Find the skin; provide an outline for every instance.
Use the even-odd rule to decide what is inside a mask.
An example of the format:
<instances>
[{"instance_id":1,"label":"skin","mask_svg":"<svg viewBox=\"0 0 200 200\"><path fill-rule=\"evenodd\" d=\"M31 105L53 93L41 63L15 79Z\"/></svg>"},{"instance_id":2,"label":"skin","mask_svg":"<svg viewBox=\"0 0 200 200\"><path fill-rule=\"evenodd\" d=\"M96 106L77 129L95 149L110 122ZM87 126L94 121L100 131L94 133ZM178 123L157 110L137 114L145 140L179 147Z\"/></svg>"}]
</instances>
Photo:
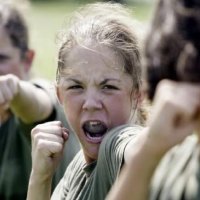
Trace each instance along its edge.
<instances>
[{"instance_id":1,"label":"skin","mask_svg":"<svg viewBox=\"0 0 200 200\"><path fill-rule=\"evenodd\" d=\"M131 77L122 71L122 64L117 55L115 55L113 51L103 46L92 44L86 48L77 46L70 51L69 55L65 58L66 68L65 70L61 72L61 78L60 82L57 86L57 90L58 98L63 106L67 120L75 132L80 141L85 158L87 164L97 159L100 144L103 138L93 140L87 137L82 127L85 122L90 121L100 121L106 125L108 129L130 122L132 115L132 109L135 105L135 99L139 92L134 92L132 87L133 83ZM32 148L33 166L29 184L28 196L27 199L49 199L50 195L51 181L54 170L54 166L57 166L60 161L53 156L60 157L66 138L68 138L63 135L67 133L62 130L62 126L59 124L42 124L33 129L32 134L33 150Z\"/></svg>"},{"instance_id":2,"label":"skin","mask_svg":"<svg viewBox=\"0 0 200 200\"><path fill-rule=\"evenodd\" d=\"M57 90L59 99L63 106L67 118L78 137L83 149L86 161L89 163L97 159L99 147L103 137L98 141L90 139L86 136L82 127L85 122L90 121L99 121L105 124L108 129L127 123L130 119L132 102L130 98L132 89L132 81L129 76L121 71L121 63L113 53L112 51L104 47L98 46L94 49L90 50L78 46L71 51L67 60L67 66L70 66L62 73L66 74ZM98 50L98 53L94 52ZM79 57L79 59L75 58Z\"/></svg>"},{"instance_id":3,"label":"skin","mask_svg":"<svg viewBox=\"0 0 200 200\"><path fill-rule=\"evenodd\" d=\"M2 26L0 29L0 122L3 123L10 118L11 111L20 118L20 119L26 123L31 123L42 120L48 117L52 111L52 104L48 96L45 92L29 83L26 81L29 77L29 73L34 55L34 52L31 50L27 50L27 51L22 59L21 50L13 45L8 35ZM35 109L35 107L39 107L41 109ZM44 101L40 101L41 98Z\"/></svg>"},{"instance_id":4,"label":"skin","mask_svg":"<svg viewBox=\"0 0 200 200\"><path fill-rule=\"evenodd\" d=\"M171 81L164 80L159 83L153 103L152 114L148 129L146 129L144 133L139 136L133 148L134 150L130 156L129 162L125 166L117 183L115 184L106 200L143 200L148 199L150 180L158 164L167 151L184 140L188 136L195 132L199 136L199 124L200 90L198 85L187 83L178 83ZM130 144L128 148L131 148Z\"/></svg>"}]
</instances>

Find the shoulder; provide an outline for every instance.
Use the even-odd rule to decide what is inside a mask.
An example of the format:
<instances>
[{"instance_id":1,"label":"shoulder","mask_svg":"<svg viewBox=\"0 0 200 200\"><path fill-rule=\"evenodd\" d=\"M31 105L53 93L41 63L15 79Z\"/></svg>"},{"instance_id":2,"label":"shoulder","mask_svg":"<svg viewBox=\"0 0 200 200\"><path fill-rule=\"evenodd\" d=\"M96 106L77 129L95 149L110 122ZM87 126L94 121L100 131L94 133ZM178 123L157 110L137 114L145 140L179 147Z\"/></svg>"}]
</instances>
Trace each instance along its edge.
<instances>
[{"instance_id":1,"label":"shoulder","mask_svg":"<svg viewBox=\"0 0 200 200\"><path fill-rule=\"evenodd\" d=\"M124 163L124 153L127 145L131 140L135 138L137 134L143 129L139 126L135 126L123 125L118 127L117 127L109 131L103 140L100 146L99 153L97 161L96 170L96 178L100 183L104 185L104 187L103 188L107 190L114 182L118 176Z\"/></svg>"},{"instance_id":2,"label":"shoulder","mask_svg":"<svg viewBox=\"0 0 200 200\"><path fill-rule=\"evenodd\" d=\"M121 125L123 126L119 126L109 131L103 140L101 145L100 146L98 162L101 158L101 162L105 162L109 161L109 164L113 164L119 165L119 167L123 164L124 154L126 147L129 143L130 141L134 140L135 137L136 139L137 134L141 132L142 128L141 126L135 125L132 126L128 125Z\"/></svg>"},{"instance_id":3,"label":"shoulder","mask_svg":"<svg viewBox=\"0 0 200 200\"><path fill-rule=\"evenodd\" d=\"M100 151L105 151L113 149L120 148L120 146L126 146L129 141L136 137L139 132L143 129L141 126L137 125L129 126L131 125L122 125L110 130L105 137L102 142L102 143L100 147Z\"/></svg>"}]
</instances>

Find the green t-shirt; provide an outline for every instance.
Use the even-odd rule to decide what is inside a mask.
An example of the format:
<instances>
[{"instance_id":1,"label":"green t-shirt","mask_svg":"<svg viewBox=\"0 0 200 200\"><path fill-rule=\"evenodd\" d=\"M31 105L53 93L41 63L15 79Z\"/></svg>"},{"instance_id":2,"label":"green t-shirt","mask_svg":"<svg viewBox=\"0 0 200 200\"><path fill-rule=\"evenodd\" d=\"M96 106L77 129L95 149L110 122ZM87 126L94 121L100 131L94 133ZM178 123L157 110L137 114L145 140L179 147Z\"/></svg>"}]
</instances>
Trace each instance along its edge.
<instances>
[{"instance_id":1,"label":"green t-shirt","mask_svg":"<svg viewBox=\"0 0 200 200\"><path fill-rule=\"evenodd\" d=\"M29 177L31 170L31 136L30 138L31 129L37 124L25 124L16 117L12 115L8 121L1 125L0 130L0 200L26 200ZM79 144L74 134L71 133L65 147L63 160L55 174L53 182L53 186L54 188L62 177L69 163L80 149ZM54 101L54 109L50 117L42 122L46 121L59 120L63 121L64 125L68 128L66 121L59 105Z\"/></svg>"},{"instance_id":2,"label":"green t-shirt","mask_svg":"<svg viewBox=\"0 0 200 200\"><path fill-rule=\"evenodd\" d=\"M67 169L63 178L57 187L52 196L52 200L57 200L61 199L70 200L104 200L111 187L115 181L118 176L124 161L124 153L126 145L140 132L142 128L138 126L134 126L132 127L124 125L116 128L110 131L104 139L101 144L97 161L89 165L86 165L82 151L79 152Z\"/></svg>"},{"instance_id":3,"label":"green t-shirt","mask_svg":"<svg viewBox=\"0 0 200 200\"><path fill-rule=\"evenodd\" d=\"M154 176L152 180L150 192L150 199L153 200L200 200L200 155L199 153L200 149L200 145L196 136L197 135L192 135L185 139L185 140L182 144L178 145L168 152L165 156L161 161L155 172Z\"/></svg>"}]
</instances>

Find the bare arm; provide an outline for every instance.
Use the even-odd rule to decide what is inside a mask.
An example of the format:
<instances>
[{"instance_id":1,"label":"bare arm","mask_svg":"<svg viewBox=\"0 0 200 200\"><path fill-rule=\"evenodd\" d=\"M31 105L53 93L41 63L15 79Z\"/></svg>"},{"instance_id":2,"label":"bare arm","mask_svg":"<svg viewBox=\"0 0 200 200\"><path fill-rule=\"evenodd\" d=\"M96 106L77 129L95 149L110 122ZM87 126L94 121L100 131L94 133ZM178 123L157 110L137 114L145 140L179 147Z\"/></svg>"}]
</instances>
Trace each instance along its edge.
<instances>
[{"instance_id":1,"label":"bare arm","mask_svg":"<svg viewBox=\"0 0 200 200\"><path fill-rule=\"evenodd\" d=\"M51 99L47 93L43 90L26 81L19 80L16 76L12 75L6 75L4 76L0 76L0 105L3 104L7 104L7 105L12 111L15 114L23 121L26 123L31 123L44 120L44 119L48 117L52 111L53 107L53 105L51 101Z\"/></svg>"},{"instance_id":2,"label":"bare arm","mask_svg":"<svg viewBox=\"0 0 200 200\"><path fill-rule=\"evenodd\" d=\"M50 199L52 178L56 168L58 165L62 156L63 151L65 142L68 137L68 130L62 126L62 123L58 121L54 121L38 125L33 129L31 134L32 138L32 170L31 175L29 181L29 185L28 189L27 200L46 200Z\"/></svg>"},{"instance_id":3,"label":"bare arm","mask_svg":"<svg viewBox=\"0 0 200 200\"><path fill-rule=\"evenodd\" d=\"M107 198L107 200L144 200L148 199L150 182L153 174L160 160L167 151L177 144L181 142L196 129L197 125L197 112L200 105L199 99L200 95L199 86L195 86L191 84L176 83L168 81L163 81L159 85L154 102L152 118L149 124L149 128L144 131L140 136L139 134L137 141L130 143L127 147L125 154L125 164L118 181L114 185L110 193Z\"/></svg>"},{"instance_id":4,"label":"bare arm","mask_svg":"<svg viewBox=\"0 0 200 200\"><path fill-rule=\"evenodd\" d=\"M49 200L50 198L51 190L52 178L50 177L44 178L42 181L41 177L37 177L37 174L33 174L35 173L32 171L30 176L29 187L27 196L27 200Z\"/></svg>"}]
</instances>

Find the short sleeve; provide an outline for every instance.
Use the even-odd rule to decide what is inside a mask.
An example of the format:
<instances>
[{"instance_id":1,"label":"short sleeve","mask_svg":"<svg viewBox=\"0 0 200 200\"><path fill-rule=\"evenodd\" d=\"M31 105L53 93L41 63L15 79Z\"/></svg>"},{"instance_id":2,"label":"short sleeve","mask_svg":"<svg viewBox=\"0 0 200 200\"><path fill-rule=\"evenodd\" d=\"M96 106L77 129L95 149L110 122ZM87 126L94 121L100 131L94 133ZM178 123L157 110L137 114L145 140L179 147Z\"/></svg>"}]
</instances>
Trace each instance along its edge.
<instances>
[{"instance_id":1,"label":"short sleeve","mask_svg":"<svg viewBox=\"0 0 200 200\"><path fill-rule=\"evenodd\" d=\"M94 199L96 195L97 197L98 195L98 199L105 199L105 198L113 184L117 178L123 165L124 161L124 152L126 147L128 143L136 138L136 135L140 133L142 129L140 126L131 126L123 125L125 126L120 126L111 130L104 138L100 147L97 163L96 169L93 175L93 185L92 183L90 192L91 194L89 199Z\"/></svg>"},{"instance_id":2,"label":"short sleeve","mask_svg":"<svg viewBox=\"0 0 200 200\"><path fill-rule=\"evenodd\" d=\"M104 140L101 146L100 152L99 165L103 163L108 167L109 177L110 175L114 182L114 180L118 175L123 164L124 160L124 152L126 147L129 142L133 140L136 136L142 129L140 126L120 126L110 131L110 132Z\"/></svg>"}]
</instances>

